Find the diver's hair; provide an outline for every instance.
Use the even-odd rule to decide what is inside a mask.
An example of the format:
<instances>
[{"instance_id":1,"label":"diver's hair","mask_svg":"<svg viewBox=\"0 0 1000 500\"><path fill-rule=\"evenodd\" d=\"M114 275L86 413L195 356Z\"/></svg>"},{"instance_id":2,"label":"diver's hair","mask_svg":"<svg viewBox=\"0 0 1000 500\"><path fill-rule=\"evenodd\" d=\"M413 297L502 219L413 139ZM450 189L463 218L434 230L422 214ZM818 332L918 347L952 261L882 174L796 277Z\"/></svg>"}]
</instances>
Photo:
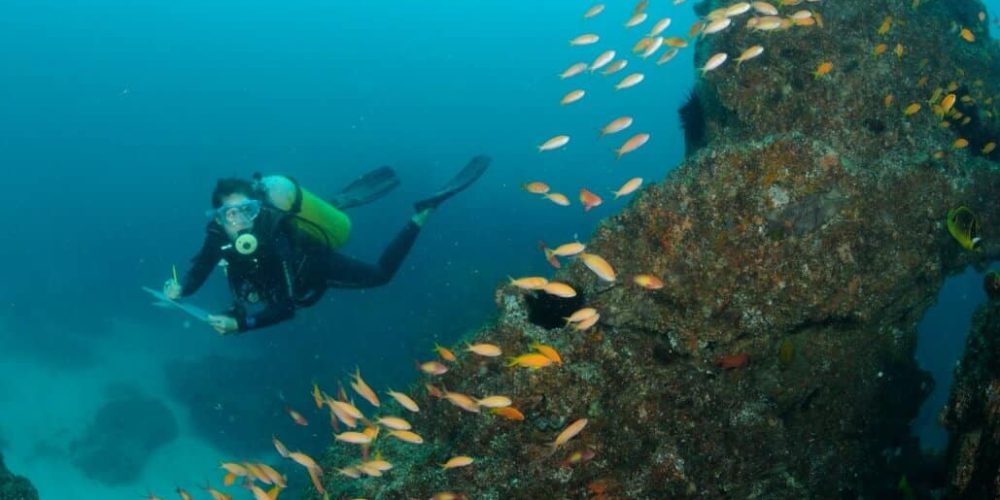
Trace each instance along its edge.
<instances>
[{"instance_id":1,"label":"diver's hair","mask_svg":"<svg viewBox=\"0 0 1000 500\"><path fill-rule=\"evenodd\" d=\"M219 208L222 204L222 199L232 194L243 194L248 197L253 198L255 194L253 186L250 182L240 178L224 178L218 180L212 195L211 203L213 208Z\"/></svg>"}]
</instances>

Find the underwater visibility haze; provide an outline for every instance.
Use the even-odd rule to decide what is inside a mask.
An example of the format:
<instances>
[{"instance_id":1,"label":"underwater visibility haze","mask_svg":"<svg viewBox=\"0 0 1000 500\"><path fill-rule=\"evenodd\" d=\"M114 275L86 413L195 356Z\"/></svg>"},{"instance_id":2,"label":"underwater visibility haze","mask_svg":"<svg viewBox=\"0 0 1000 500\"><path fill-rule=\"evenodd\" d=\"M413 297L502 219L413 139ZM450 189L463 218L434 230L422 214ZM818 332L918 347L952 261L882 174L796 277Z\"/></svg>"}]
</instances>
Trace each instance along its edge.
<instances>
[{"instance_id":1,"label":"underwater visibility haze","mask_svg":"<svg viewBox=\"0 0 1000 500\"><path fill-rule=\"evenodd\" d=\"M998 415L986 402L998 389L993 353L1000 279L987 272L1000 251L996 139L1000 139L997 0L788 0L769 2L654 0L606 4L556 1L246 2L7 0L0 22L0 152L9 215L0 257L6 264L0 304L0 499L271 498L987 498L995 489ZM343 190L372 199L346 203Z\"/></svg>"}]
</instances>

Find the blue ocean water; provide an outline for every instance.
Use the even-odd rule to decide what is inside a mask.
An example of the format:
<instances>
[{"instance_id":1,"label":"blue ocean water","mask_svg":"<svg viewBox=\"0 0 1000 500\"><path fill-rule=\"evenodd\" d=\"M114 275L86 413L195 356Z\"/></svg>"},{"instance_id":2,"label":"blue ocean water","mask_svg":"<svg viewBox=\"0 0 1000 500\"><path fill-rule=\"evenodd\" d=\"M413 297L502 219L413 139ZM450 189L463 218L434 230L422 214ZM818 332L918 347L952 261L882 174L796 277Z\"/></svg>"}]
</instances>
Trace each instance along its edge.
<instances>
[{"instance_id":1,"label":"blue ocean water","mask_svg":"<svg viewBox=\"0 0 1000 500\"><path fill-rule=\"evenodd\" d=\"M218 447L227 437L205 438L174 390L178 360L200 367L202 404L237 422L242 416L227 406L236 394L274 408L259 425L260 443L244 443L247 455L268 446L271 433L285 434L295 447L318 450L329 437L294 428L283 407L308 408L313 380L332 388L358 365L374 387L401 386L412 380L414 359L426 359L434 342L451 343L488 319L494 311L492 289L508 275L529 275L547 270L535 243L586 239L599 221L627 204L612 200L590 212L556 206L520 190L521 183L540 179L573 198L582 186L604 195L635 175L657 182L683 158L683 141L677 113L695 79L691 48L663 67L631 58L631 67L613 77L590 76L561 81L555 76L574 62L588 62L608 46L626 54L637 36L620 28L632 5L611 5L599 19L581 19L585 5L565 2L407 0L390 3L311 1L6 0L0 20L0 45L7 47L0 68L0 153L10 214L0 257L7 265L0 297L0 450L11 468L32 478L44 498L134 498L148 489L165 492L218 479L217 461L242 458ZM217 178L258 172L291 174L315 193L332 192L372 167L393 165L403 185L382 201L350 211L355 230L345 252L372 261L411 214L411 203L440 186L475 153L493 156L492 169L469 191L448 202L432 217L397 277L379 289L335 291L291 322L244 336L223 338L178 314L152 307L139 286L160 286L174 264L182 270L201 244L210 192ZM139 479L112 488L88 478L72 465L70 443L79 438L107 398L125 385L164 402L178 421L179 437L150 455ZM651 133L650 144L618 161L612 152L624 138L597 139L599 127L625 113L637 119L631 130ZM651 2L651 16L674 18L669 34L683 35L694 20L691 3ZM230 298L218 272L193 300L205 308L223 310ZM637 68L648 76L643 84L619 93L612 90L613 81ZM574 137L565 150L540 155L534 147L557 133ZM602 33L600 45L570 48L568 39L588 31ZM580 85L589 92L584 101L562 108L558 99ZM237 368L209 356L245 360L236 382L226 376Z\"/></svg>"}]
</instances>

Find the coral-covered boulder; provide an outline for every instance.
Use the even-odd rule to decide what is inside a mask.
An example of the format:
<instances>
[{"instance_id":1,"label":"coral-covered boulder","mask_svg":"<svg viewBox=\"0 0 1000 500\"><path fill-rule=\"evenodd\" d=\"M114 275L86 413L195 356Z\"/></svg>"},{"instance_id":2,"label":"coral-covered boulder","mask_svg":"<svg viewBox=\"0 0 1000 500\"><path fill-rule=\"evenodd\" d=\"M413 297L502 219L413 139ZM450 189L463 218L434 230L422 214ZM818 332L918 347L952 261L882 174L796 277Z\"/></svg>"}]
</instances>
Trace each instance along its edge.
<instances>
[{"instance_id":1,"label":"coral-covered boulder","mask_svg":"<svg viewBox=\"0 0 1000 500\"><path fill-rule=\"evenodd\" d=\"M0 455L0 500L36 500L39 498L37 492L30 482L25 478L15 475L5 467L2 457Z\"/></svg>"},{"instance_id":2,"label":"coral-covered boulder","mask_svg":"<svg viewBox=\"0 0 1000 500\"><path fill-rule=\"evenodd\" d=\"M948 275L1000 256L1000 238L986 236L976 251L965 250L946 229L946 213L964 205L977 215L984 237L1000 228L1000 176L994 147L1000 135L994 98L1000 95L999 53L977 13L985 9L977 1L838 0L781 5L781 18L738 17L733 28L697 39L697 65L723 51L734 57L757 43L766 49L759 58L702 73L684 113L690 154L661 184L645 188L622 213L604 221L587 243L587 251L604 257L619 272L616 283L601 282L581 261L571 261L554 278L572 285L601 316L596 327L582 333L553 321L556 299L507 287L497 290L498 319L474 334L475 340L496 343L510 356L528 352L537 341L560 351L564 364L535 370L509 368L501 361L465 357L442 376L426 379L411 389L423 410L412 419L425 444L416 446L386 438L378 448L396 467L382 478L328 481L335 497L426 498L441 490L467 493L471 498L887 498L916 488L908 478L925 467L909 425L932 384L914 360L918 323ZM526 418L514 421L484 409L472 414L426 394L444 389L473 396L508 395ZM358 462L357 449L335 442L323 461L332 469ZM558 432L581 417L589 423L577 437L556 448ZM438 465L457 453L477 458L471 467L445 472ZM632 277L646 273L662 278L664 287L651 291L633 284ZM705 0L698 9L704 15L735 2ZM960 36L953 26L971 26L976 36ZM770 23L773 29L754 29L751 22Z\"/></svg>"}]
</instances>

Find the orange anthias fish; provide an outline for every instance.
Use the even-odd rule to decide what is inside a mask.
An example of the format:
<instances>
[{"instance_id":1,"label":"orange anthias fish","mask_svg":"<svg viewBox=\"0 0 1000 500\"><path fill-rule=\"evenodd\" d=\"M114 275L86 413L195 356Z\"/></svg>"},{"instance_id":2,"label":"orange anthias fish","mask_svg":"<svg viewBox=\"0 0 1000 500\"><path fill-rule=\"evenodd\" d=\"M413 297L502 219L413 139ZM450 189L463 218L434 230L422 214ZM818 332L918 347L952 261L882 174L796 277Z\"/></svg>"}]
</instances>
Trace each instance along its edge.
<instances>
[{"instance_id":1,"label":"orange anthias fish","mask_svg":"<svg viewBox=\"0 0 1000 500\"><path fill-rule=\"evenodd\" d=\"M562 365L562 360L560 355L556 349L548 345L543 344L536 342L530 345L531 348L537 351L544 356L549 359L554 363L558 365Z\"/></svg>"},{"instance_id":2,"label":"orange anthias fish","mask_svg":"<svg viewBox=\"0 0 1000 500\"><path fill-rule=\"evenodd\" d=\"M563 298L571 298L576 296L577 292L570 286L564 283L558 282L550 282L541 289L548 294Z\"/></svg>"},{"instance_id":3,"label":"orange anthias fish","mask_svg":"<svg viewBox=\"0 0 1000 500\"><path fill-rule=\"evenodd\" d=\"M423 438L414 432L410 431L390 430L389 434L396 438L408 443L417 444L423 444Z\"/></svg>"},{"instance_id":4,"label":"orange anthias fish","mask_svg":"<svg viewBox=\"0 0 1000 500\"><path fill-rule=\"evenodd\" d=\"M317 383L314 382L313 387L312 395L314 399L317 409L321 409L324 403L324 398L322 392L319 387Z\"/></svg>"},{"instance_id":5,"label":"orange anthias fish","mask_svg":"<svg viewBox=\"0 0 1000 500\"><path fill-rule=\"evenodd\" d=\"M322 473L321 467L309 456L301 452L291 452L288 457L300 465L308 469L315 469Z\"/></svg>"},{"instance_id":6,"label":"orange anthias fish","mask_svg":"<svg viewBox=\"0 0 1000 500\"><path fill-rule=\"evenodd\" d=\"M519 421L523 421L526 417L517 408L511 407L505 407L501 408L497 408L491 409L491 412L508 420Z\"/></svg>"},{"instance_id":7,"label":"orange anthias fish","mask_svg":"<svg viewBox=\"0 0 1000 500\"><path fill-rule=\"evenodd\" d=\"M411 398L407 395L403 393L391 390L386 392L392 397L402 406L409 411L416 413L420 411L418 404Z\"/></svg>"},{"instance_id":8,"label":"orange anthias fish","mask_svg":"<svg viewBox=\"0 0 1000 500\"><path fill-rule=\"evenodd\" d=\"M587 449L575 451L571 453L560 463L560 467L567 468L579 465L588 462L596 456L595 451L587 447Z\"/></svg>"},{"instance_id":9,"label":"orange anthias fish","mask_svg":"<svg viewBox=\"0 0 1000 500\"><path fill-rule=\"evenodd\" d=\"M603 201L601 197L588 190L585 188L581 188L579 196L580 201L584 208L585 213L586 212L597 206L601 205Z\"/></svg>"},{"instance_id":10,"label":"orange anthias fish","mask_svg":"<svg viewBox=\"0 0 1000 500\"><path fill-rule=\"evenodd\" d=\"M449 469L467 466L472 464L474 460L473 458L466 456L456 456L451 458L445 463L440 465L442 469Z\"/></svg>"},{"instance_id":11,"label":"orange anthias fish","mask_svg":"<svg viewBox=\"0 0 1000 500\"><path fill-rule=\"evenodd\" d=\"M557 135L547 140L537 148L540 152L554 150L562 147L566 145L570 141L570 137L566 135Z\"/></svg>"},{"instance_id":12,"label":"orange anthias fish","mask_svg":"<svg viewBox=\"0 0 1000 500\"><path fill-rule=\"evenodd\" d=\"M443 374L447 372L448 370L447 366L437 361L430 361L418 364L419 369L426 374L438 376Z\"/></svg>"},{"instance_id":13,"label":"orange anthias fish","mask_svg":"<svg viewBox=\"0 0 1000 500\"><path fill-rule=\"evenodd\" d=\"M508 363L508 367L523 367L535 370L549 366L553 364L552 360L544 355L539 353L528 353L510 359Z\"/></svg>"},{"instance_id":14,"label":"orange anthias fish","mask_svg":"<svg viewBox=\"0 0 1000 500\"><path fill-rule=\"evenodd\" d=\"M510 278L510 284L518 288L526 290L536 290L544 288L549 283L547 279L543 277L532 276L530 277L525 277L516 279L514 278Z\"/></svg>"},{"instance_id":15,"label":"orange anthias fish","mask_svg":"<svg viewBox=\"0 0 1000 500\"><path fill-rule=\"evenodd\" d=\"M356 371L354 375L354 380L350 385L355 391L372 405L376 407L380 407L380 402L376 394L365 382L362 378L360 373L360 369L356 367Z\"/></svg>"},{"instance_id":16,"label":"orange anthias fish","mask_svg":"<svg viewBox=\"0 0 1000 500\"><path fill-rule=\"evenodd\" d=\"M480 413L479 405L474 399L464 394L446 391L444 393L444 398L457 407L469 412L476 413Z\"/></svg>"},{"instance_id":17,"label":"orange anthias fish","mask_svg":"<svg viewBox=\"0 0 1000 500\"><path fill-rule=\"evenodd\" d=\"M614 192L615 199L631 194L637 190L643 183L643 179L640 177L636 177L629 180L620 188Z\"/></svg>"},{"instance_id":18,"label":"orange anthias fish","mask_svg":"<svg viewBox=\"0 0 1000 500\"><path fill-rule=\"evenodd\" d=\"M633 281L641 287L650 290L655 290L662 289L664 285L663 281L658 277L648 274L641 274L634 276Z\"/></svg>"},{"instance_id":19,"label":"orange anthias fish","mask_svg":"<svg viewBox=\"0 0 1000 500\"><path fill-rule=\"evenodd\" d=\"M574 242L566 243L559 246L552 250L553 254L559 257L568 257L577 255L583 252L586 248L585 244L575 240Z\"/></svg>"},{"instance_id":20,"label":"orange anthias fish","mask_svg":"<svg viewBox=\"0 0 1000 500\"><path fill-rule=\"evenodd\" d=\"M634 120L629 116L622 116L611 121L601 129L601 136L612 134L622 131L631 126Z\"/></svg>"},{"instance_id":21,"label":"orange anthias fish","mask_svg":"<svg viewBox=\"0 0 1000 500\"><path fill-rule=\"evenodd\" d=\"M286 412L288 413L295 423L301 426L308 426L308 421L298 412L291 408L286 405Z\"/></svg>"},{"instance_id":22,"label":"orange anthias fish","mask_svg":"<svg viewBox=\"0 0 1000 500\"><path fill-rule=\"evenodd\" d=\"M814 78L818 79L828 74L832 71L833 67L833 62L827 61L820 64L814 73Z\"/></svg>"},{"instance_id":23,"label":"orange anthias fish","mask_svg":"<svg viewBox=\"0 0 1000 500\"><path fill-rule=\"evenodd\" d=\"M640 148L649 140L651 134L645 133L640 133L633 136L624 143L620 148L615 151L619 159L623 156Z\"/></svg>"},{"instance_id":24,"label":"orange anthias fish","mask_svg":"<svg viewBox=\"0 0 1000 500\"><path fill-rule=\"evenodd\" d=\"M207 485L202 488L209 493L213 500L231 500L231 496L225 493L219 491Z\"/></svg>"},{"instance_id":25,"label":"orange anthias fish","mask_svg":"<svg viewBox=\"0 0 1000 500\"><path fill-rule=\"evenodd\" d=\"M543 241L539 240L538 244L538 248L542 250L548 263L553 267L557 269L561 269L561 263L551 249L547 247Z\"/></svg>"},{"instance_id":26,"label":"orange anthias fish","mask_svg":"<svg viewBox=\"0 0 1000 500\"><path fill-rule=\"evenodd\" d=\"M585 428L588 423L587 418L581 418L566 427L556 438L552 444L552 448L557 448L564 444L577 435Z\"/></svg>"},{"instance_id":27,"label":"orange anthias fish","mask_svg":"<svg viewBox=\"0 0 1000 500\"><path fill-rule=\"evenodd\" d=\"M502 349L497 345L486 343L467 344L466 350L483 357L496 357L502 355Z\"/></svg>"},{"instance_id":28,"label":"orange anthias fish","mask_svg":"<svg viewBox=\"0 0 1000 500\"><path fill-rule=\"evenodd\" d=\"M436 343L434 349L443 360L450 362L455 362L457 359L452 351Z\"/></svg>"},{"instance_id":29,"label":"orange anthias fish","mask_svg":"<svg viewBox=\"0 0 1000 500\"><path fill-rule=\"evenodd\" d=\"M590 307L586 307L576 311L568 317L564 318L566 320L566 324L577 323L588 319L592 317L597 314L597 309Z\"/></svg>"},{"instance_id":30,"label":"orange anthias fish","mask_svg":"<svg viewBox=\"0 0 1000 500\"><path fill-rule=\"evenodd\" d=\"M566 206L570 205L569 199L564 195L560 193L546 193L542 196L544 197L553 203L560 206Z\"/></svg>"},{"instance_id":31,"label":"orange anthias fish","mask_svg":"<svg viewBox=\"0 0 1000 500\"><path fill-rule=\"evenodd\" d=\"M289 449L274 435L272 435L272 441L276 450L281 457L287 458L289 454Z\"/></svg>"},{"instance_id":32,"label":"orange anthias fish","mask_svg":"<svg viewBox=\"0 0 1000 500\"><path fill-rule=\"evenodd\" d=\"M550 189L549 185L543 182L537 181L522 184L522 188L526 191L533 194L544 194L549 193Z\"/></svg>"},{"instance_id":33,"label":"orange anthias fish","mask_svg":"<svg viewBox=\"0 0 1000 500\"><path fill-rule=\"evenodd\" d=\"M588 268L601 279L605 281L612 282L616 281L616 272L608 262L597 254L582 253L578 256Z\"/></svg>"}]
</instances>

